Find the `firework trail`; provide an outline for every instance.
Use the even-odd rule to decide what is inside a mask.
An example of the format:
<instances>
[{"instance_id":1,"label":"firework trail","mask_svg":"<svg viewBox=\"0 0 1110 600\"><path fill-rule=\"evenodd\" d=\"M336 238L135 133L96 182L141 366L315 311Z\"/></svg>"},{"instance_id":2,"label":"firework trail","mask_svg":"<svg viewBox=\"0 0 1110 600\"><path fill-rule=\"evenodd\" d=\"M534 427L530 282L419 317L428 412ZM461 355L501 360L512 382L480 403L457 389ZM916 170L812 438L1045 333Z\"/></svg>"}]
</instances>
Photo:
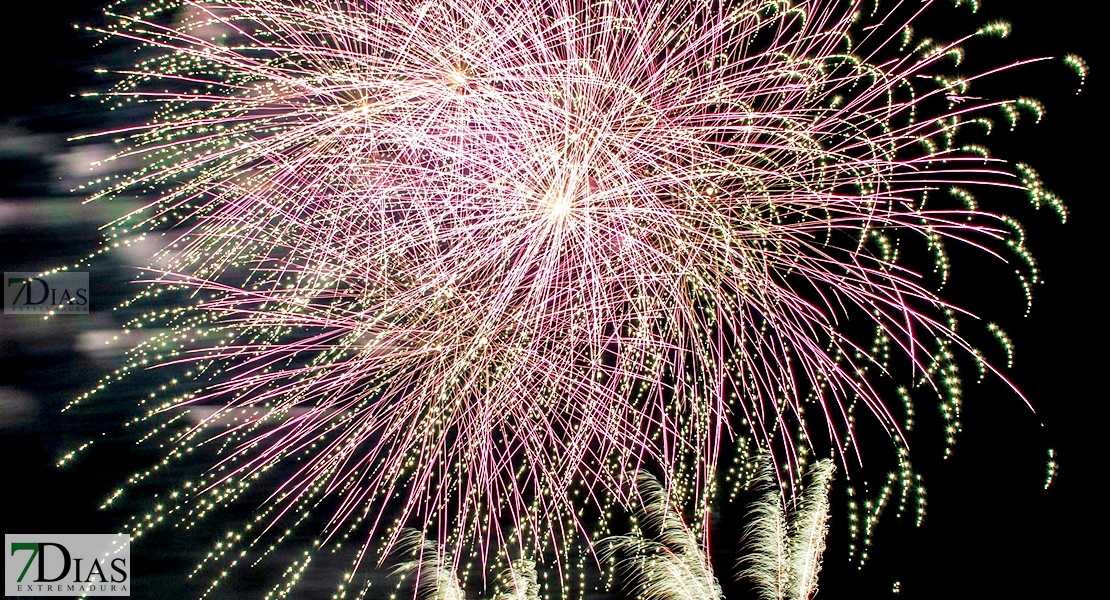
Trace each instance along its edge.
<instances>
[{"instance_id":1,"label":"firework trail","mask_svg":"<svg viewBox=\"0 0 1110 600\"><path fill-rule=\"evenodd\" d=\"M949 269L945 244L964 243L991 253L1016 252L1027 291L1038 279L1015 220L977 209L975 188L1013 188L1064 215L1064 208L1026 165L1012 167L961 140L995 114L1011 120L1042 110L1034 100L981 100L967 94L973 79L948 76L974 38L1006 35L1005 23L975 24L951 43L915 39L908 25L933 3L895 3L880 10L869 2L665 0L199 1L170 0L147 6L123 2L107 9L106 39L136 45L139 58L100 99L114 108L148 111L147 123L102 133L121 144L117 157L141 163L132 174L89 183L93 201L142 194L148 205L111 225L107 247L154 235L168 240L144 277L153 284L122 308L137 311L154 299L189 297L184 306L144 311L128 327L155 331L101 387L152 366L173 368L134 421L169 448L165 461L131 479L132 487L215 448L210 469L134 525L138 535L162 521L191 524L261 488L269 501L237 534L252 556L325 512L320 543L354 538L354 571L379 538L395 544L402 526L419 522L436 542L498 549L526 531L536 541L595 533L578 515L601 496L627 499L641 466L663 473L662 486L705 510L717 485L717 465L725 443L742 439L777 452L782 469L794 471L814 438L851 460L856 406L891 433L897 445L912 422L880 389L890 359L905 360L916 386L936 389L952 436L958 427L960 385L954 355L965 351L988 372L996 372L956 329L957 310L934 291ZM915 244L936 256L923 268L898 259Z\"/></svg>"}]
</instances>

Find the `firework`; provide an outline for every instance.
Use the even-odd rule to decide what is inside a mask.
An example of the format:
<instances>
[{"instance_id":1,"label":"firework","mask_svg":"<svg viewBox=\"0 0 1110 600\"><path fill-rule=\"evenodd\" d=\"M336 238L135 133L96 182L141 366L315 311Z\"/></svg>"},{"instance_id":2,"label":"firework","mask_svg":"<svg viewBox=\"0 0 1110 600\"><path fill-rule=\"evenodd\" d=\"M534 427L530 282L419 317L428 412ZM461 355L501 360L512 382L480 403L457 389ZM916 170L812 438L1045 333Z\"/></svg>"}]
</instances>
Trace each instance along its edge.
<instances>
[{"instance_id":1,"label":"firework","mask_svg":"<svg viewBox=\"0 0 1110 600\"><path fill-rule=\"evenodd\" d=\"M379 539L392 546L403 526L417 524L438 543L481 551L597 534L579 515L602 497L627 500L639 468L661 472L663 486L704 521L717 490L722 449L772 449L781 472L798 473L816 442L852 462L855 421L868 417L888 431L898 449L904 490L917 489L902 440L914 421L908 388L883 392L889 361L904 361L913 386L936 389L952 440L959 427L961 352L989 373L999 373L956 329L959 310L937 295L949 268L946 244L1016 253L1027 293L1039 278L1015 220L978 209L976 188L1012 188L1065 216L1032 169L994 159L963 132L1043 110L1034 99L979 99L967 93L975 78L951 76L970 40L1008 34L1005 23L974 25L950 43L915 38L909 26L932 2L879 9L868 2L787 1L314 1L242 0L113 5L104 35L138 45L140 58L101 99L114 108L148 112L148 122L107 132L139 169L89 184L94 201L141 193L147 206L111 225L108 246L154 235L168 240L144 277L153 284L123 309L140 311L127 329L156 330L102 386L154 365L171 368L135 420L169 448L165 460L128 482L137 486L174 464L211 458L210 468L133 522L136 536L163 521L191 525L260 487L269 498L211 561L256 562L323 511L318 544L353 541L352 572ZM901 258L916 246L936 257L924 266ZM141 310L157 298L186 299L182 307ZM285 573L295 582L307 559Z\"/></svg>"},{"instance_id":2,"label":"firework","mask_svg":"<svg viewBox=\"0 0 1110 600\"><path fill-rule=\"evenodd\" d=\"M671 504L666 490L649 474L641 472L638 481L637 531L630 535L616 537L606 541L605 552L611 555L625 554L624 558L618 563L632 584L635 591L634 597L649 600L720 600L723 596L702 542L697 533L686 526L680 512Z\"/></svg>"},{"instance_id":3,"label":"firework","mask_svg":"<svg viewBox=\"0 0 1110 600\"><path fill-rule=\"evenodd\" d=\"M797 500L793 515L788 520L776 476L766 465L759 475L759 482L763 488L761 496L751 507L751 518L745 536L746 553L741 560L744 567L740 575L754 583L754 589L760 597L770 600L807 600L815 594L827 533L829 513L829 490L834 468L831 459L825 459L816 463L809 473L809 482Z\"/></svg>"}]
</instances>

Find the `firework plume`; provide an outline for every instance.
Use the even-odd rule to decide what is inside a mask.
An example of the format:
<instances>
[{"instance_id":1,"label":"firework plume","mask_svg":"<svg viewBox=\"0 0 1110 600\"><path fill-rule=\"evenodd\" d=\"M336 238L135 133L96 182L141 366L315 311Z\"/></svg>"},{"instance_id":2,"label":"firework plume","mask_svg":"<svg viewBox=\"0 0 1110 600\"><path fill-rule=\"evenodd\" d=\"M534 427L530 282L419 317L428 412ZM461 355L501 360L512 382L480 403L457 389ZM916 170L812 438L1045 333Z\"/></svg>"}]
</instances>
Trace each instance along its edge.
<instances>
[{"instance_id":1,"label":"firework plume","mask_svg":"<svg viewBox=\"0 0 1110 600\"><path fill-rule=\"evenodd\" d=\"M415 578L414 592L416 597L428 600L466 600L466 594L454 570L454 562L444 547L424 538L421 533L413 529L404 529L399 536L396 547L402 552L410 555L410 559L398 563L393 569L393 574L402 576L402 580L409 577ZM520 559L513 562L498 575L497 591L491 596L491 600L539 600L536 563L527 559Z\"/></svg>"},{"instance_id":2,"label":"firework plume","mask_svg":"<svg viewBox=\"0 0 1110 600\"><path fill-rule=\"evenodd\" d=\"M745 549L740 563L746 565L740 576L752 582L758 595L765 600L807 600L815 594L828 529L829 509L829 489L835 465L829 458L813 464L806 473L808 479L794 505L793 515L788 518L780 488L769 464L764 464L757 481L761 489L761 497L751 506L751 517L745 536Z\"/></svg>"},{"instance_id":3,"label":"firework plume","mask_svg":"<svg viewBox=\"0 0 1110 600\"><path fill-rule=\"evenodd\" d=\"M975 78L952 76L968 43L1009 32L1005 23L974 24L951 42L914 38L909 25L935 3L732 0L364 0L168 0L149 5L120 2L107 10L106 40L135 45L139 57L100 98L114 108L150 115L146 122L106 132L136 171L89 184L95 202L140 195L147 205L109 226L109 247L151 237L165 241L143 278L152 285L120 309L136 315L127 329L153 333L83 401L154 365L165 374L133 423L168 448L165 460L128 481L133 488L177 464L209 466L133 522L136 536L163 522L192 524L261 490L267 502L231 536L253 558L314 522L320 544L355 539L354 571L378 538L393 546L403 526L417 524L437 543L488 550L516 543L595 534L577 515L599 497L627 500L641 465L663 473L662 489L691 500L704 520L725 442L772 449L788 471L813 439L851 459L854 422L870 418L900 443L912 420L882 387L890 361L901 361L915 386L936 391L953 437L960 407L959 352L996 372L955 328L958 311L935 292L948 272L947 243L1016 253L1027 290L1038 280L1014 220L978 209L974 189L1012 188L1064 215L1064 207L1025 165L1010 167L964 137L989 126L988 113L1012 120L1041 111L1035 100L979 99L967 93ZM936 260L915 265L907 248L930 251ZM175 308L143 308L170 299Z\"/></svg>"},{"instance_id":4,"label":"firework plume","mask_svg":"<svg viewBox=\"0 0 1110 600\"><path fill-rule=\"evenodd\" d=\"M618 566L633 584L636 598L648 600L719 600L723 596L713 571L704 542L685 524L681 515L673 506L667 492L654 477L642 471L638 478L638 504L636 512L638 532L625 536L618 536L606 541L605 551L611 555L624 555Z\"/></svg>"},{"instance_id":5,"label":"firework plume","mask_svg":"<svg viewBox=\"0 0 1110 600\"><path fill-rule=\"evenodd\" d=\"M411 559L401 562L394 567L394 573L415 577L417 583L415 588L421 598L428 600L465 600L466 596L453 570L453 561L441 546L424 538L423 534L415 530L405 529L400 534L397 545L398 549L411 555Z\"/></svg>"}]
</instances>

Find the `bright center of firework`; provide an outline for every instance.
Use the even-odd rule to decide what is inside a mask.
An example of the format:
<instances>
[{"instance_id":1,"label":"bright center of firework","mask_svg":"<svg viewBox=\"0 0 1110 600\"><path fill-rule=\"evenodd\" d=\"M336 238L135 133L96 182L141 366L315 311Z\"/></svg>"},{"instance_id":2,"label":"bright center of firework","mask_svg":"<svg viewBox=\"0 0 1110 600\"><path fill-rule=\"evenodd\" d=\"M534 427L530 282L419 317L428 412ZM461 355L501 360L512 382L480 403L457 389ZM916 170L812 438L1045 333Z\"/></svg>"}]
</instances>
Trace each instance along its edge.
<instances>
[{"instance_id":1,"label":"bright center of firework","mask_svg":"<svg viewBox=\"0 0 1110 600\"><path fill-rule=\"evenodd\" d=\"M565 194L559 193L552 198L548 205L548 210L549 214L552 219L560 219L568 215L571 209L571 199Z\"/></svg>"},{"instance_id":2,"label":"bright center of firework","mask_svg":"<svg viewBox=\"0 0 1110 600\"><path fill-rule=\"evenodd\" d=\"M448 82L452 87L459 88L465 87L468 80L467 73L463 70L456 69L450 72L447 77Z\"/></svg>"}]
</instances>

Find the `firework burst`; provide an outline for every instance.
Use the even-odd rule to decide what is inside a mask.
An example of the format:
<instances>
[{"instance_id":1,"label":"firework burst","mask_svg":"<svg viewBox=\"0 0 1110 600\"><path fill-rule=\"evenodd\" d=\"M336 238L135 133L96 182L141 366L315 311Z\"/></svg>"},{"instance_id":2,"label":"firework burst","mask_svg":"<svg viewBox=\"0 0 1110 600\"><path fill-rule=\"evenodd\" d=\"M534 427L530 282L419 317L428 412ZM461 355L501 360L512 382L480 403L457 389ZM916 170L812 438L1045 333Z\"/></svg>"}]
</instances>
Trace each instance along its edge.
<instances>
[{"instance_id":1,"label":"firework burst","mask_svg":"<svg viewBox=\"0 0 1110 600\"><path fill-rule=\"evenodd\" d=\"M378 539L391 546L406 524L420 524L439 543L488 549L597 533L578 516L601 496L627 500L639 468L650 468L703 521L718 485L718 459L727 444L774 449L784 471L797 471L815 438L850 462L856 406L887 430L899 446L914 416L892 406L880 383L893 356L908 363L911 382L938 390L951 437L958 427L960 385L954 356L962 350L996 372L955 329L958 311L934 291L948 271L947 243L1016 252L1027 291L1038 276L1014 220L977 209L975 187L1013 188L1064 215L1064 207L1024 164L1013 168L963 141L963 129L989 127L989 112L1013 120L1042 110L1034 100L984 100L968 96L969 79L948 75L971 40L1009 33L1005 23L985 23L950 43L915 39L908 25L933 3L879 9L869 2L667 1L172 1L146 6L114 5L104 35L138 45L140 58L110 91L92 94L115 107L148 109L148 123L107 132L139 169L92 185L94 201L142 193L146 207L111 225L108 246L155 234L168 240L145 277L154 283L125 308L187 294L185 306L141 313L128 328L158 329L105 384L152 365L173 367L173 376L145 401L140 419L170 449L164 462L131 478L135 486L208 447L220 450L206 471L133 527L138 535L160 520L190 524L262 487L269 501L231 537L255 556L324 510L320 543L355 538L354 571ZM924 269L898 261L915 239L937 258ZM308 560L286 572L293 582Z\"/></svg>"}]
</instances>

